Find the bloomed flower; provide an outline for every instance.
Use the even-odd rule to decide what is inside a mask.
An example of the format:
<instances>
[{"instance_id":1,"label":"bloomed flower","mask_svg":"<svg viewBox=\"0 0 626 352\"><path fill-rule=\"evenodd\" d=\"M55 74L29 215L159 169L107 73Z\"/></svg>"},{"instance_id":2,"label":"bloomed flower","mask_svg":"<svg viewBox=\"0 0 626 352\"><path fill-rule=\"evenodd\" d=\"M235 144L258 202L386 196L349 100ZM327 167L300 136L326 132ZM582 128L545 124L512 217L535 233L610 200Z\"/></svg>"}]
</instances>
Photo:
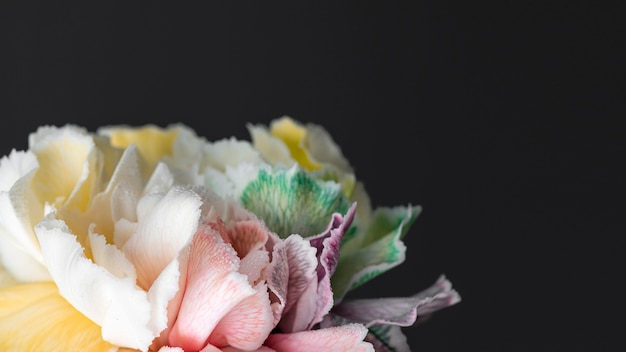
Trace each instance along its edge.
<instances>
[{"instance_id":1,"label":"bloomed flower","mask_svg":"<svg viewBox=\"0 0 626 352\"><path fill-rule=\"evenodd\" d=\"M255 145L232 138L210 143L184 125L172 125L165 129L150 125L140 127L108 126L91 135L78 126L43 127L30 136L30 150L14 152L0 160L0 298L0 341L8 341L1 347L38 350L60 338L59 349L102 350L221 351L318 349L328 351L372 351L375 345L406 349L398 326L409 326L419 317L457 302L460 298L443 277L431 288L407 299L385 299L383 310L373 301L342 301L345 293L404 261L405 249L402 239L421 209L413 206L371 209L369 198L337 146L323 128L312 124L304 126L286 117L273 122L270 129L249 126ZM38 329L23 328L29 322L37 322ZM15 284L40 281L48 283Z\"/></svg>"}]
</instances>

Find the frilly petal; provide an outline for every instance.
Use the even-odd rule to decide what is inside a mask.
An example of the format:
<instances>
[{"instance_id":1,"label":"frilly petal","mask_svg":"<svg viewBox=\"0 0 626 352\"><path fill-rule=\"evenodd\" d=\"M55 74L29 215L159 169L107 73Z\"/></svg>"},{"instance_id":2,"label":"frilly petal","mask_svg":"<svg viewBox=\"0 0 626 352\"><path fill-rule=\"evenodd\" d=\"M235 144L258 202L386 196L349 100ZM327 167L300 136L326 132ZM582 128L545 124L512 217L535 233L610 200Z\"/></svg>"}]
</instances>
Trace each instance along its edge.
<instances>
[{"instance_id":1,"label":"frilly petal","mask_svg":"<svg viewBox=\"0 0 626 352\"><path fill-rule=\"evenodd\" d=\"M225 172L227 166L235 166L241 163L254 163L262 161L260 153L247 141L238 140L232 136L231 138L219 140L215 142L207 144L204 149L204 158L201 167L211 167L222 172Z\"/></svg>"},{"instance_id":2,"label":"frilly petal","mask_svg":"<svg viewBox=\"0 0 626 352\"><path fill-rule=\"evenodd\" d=\"M318 281L317 296L315 300L317 307L315 315L307 328L311 328L316 324L329 312L333 305L333 295L330 278L334 273L338 262L343 235L350 227L355 214L356 206L355 202L344 217L335 212L326 231L317 236L309 238L309 241L313 247L317 248L318 265L317 270Z\"/></svg>"},{"instance_id":3,"label":"frilly petal","mask_svg":"<svg viewBox=\"0 0 626 352\"><path fill-rule=\"evenodd\" d=\"M408 229L421 211L421 207L410 207L378 208L374 213L370 223L359 229L357 224L357 231L363 231L355 235L345 236L337 268L331 280L336 304L341 301L347 292L359 286L381 274L401 264L405 259L406 247L402 240Z\"/></svg>"},{"instance_id":4,"label":"frilly petal","mask_svg":"<svg viewBox=\"0 0 626 352\"><path fill-rule=\"evenodd\" d=\"M291 235L281 243L275 246L285 246L285 254L287 259L288 277L288 282L286 286L286 302L279 326L283 332L290 332L303 330L307 328L310 322L314 318L316 311L317 277L317 270L318 262L316 256L316 248L312 247L309 242L298 235Z\"/></svg>"},{"instance_id":5,"label":"frilly petal","mask_svg":"<svg viewBox=\"0 0 626 352\"><path fill-rule=\"evenodd\" d=\"M35 155L30 152L18 152L14 151L7 157L0 158L0 258L7 271L16 279L21 282L27 282L46 281L51 279L43 261L37 239L33 230L34 224L43 217L43 205L34 194L30 185L38 167Z\"/></svg>"},{"instance_id":6,"label":"frilly petal","mask_svg":"<svg viewBox=\"0 0 626 352\"><path fill-rule=\"evenodd\" d=\"M58 208L64 207L77 209L84 211L88 206L93 193L101 190L103 180L101 172L103 165L102 155L97 149L93 138L82 128L72 125L66 125L60 128L45 126L40 128L34 133L29 136L29 143L30 149L37 157L39 167L31 185L34 191L42 202L48 202ZM58 177L61 173L64 177Z\"/></svg>"},{"instance_id":7,"label":"frilly petal","mask_svg":"<svg viewBox=\"0 0 626 352\"><path fill-rule=\"evenodd\" d=\"M450 306L460 302L461 298L457 291L453 290L450 281L442 275L438 279L431 287L411 297L399 298L385 298L365 299L347 300L338 305L333 308L333 313L348 319L351 321L363 324L367 327L384 324L404 326L412 326L419 317L424 317L436 311Z\"/></svg>"},{"instance_id":8,"label":"frilly petal","mask_svg":"<svg viewBox=\"0 0 626 352\"><path fill-rule=\"evenodd\" d=\"M411 350L406 337L402 331L400 326L396 325L377 325L369 328L369 332L364 340L372 343L376 352L410 352Z\"/></svg>"},{"instance_id":9,"label":"frilly petal","mask_svg":"<svg viewBox=\"0 0 626 352\"><path fill-rule=\"evenodd\" d=\"M278 351L313 351L336 352L346 352L344 351L359 352L374 351L373 347L370 343L363 341L368 331L365 327L359 324L347 324L347 325L315 330L310 330L287 334L273 334L269 336L265 343L265 345Z\"/></svg>"},{"instance_id":10,"label":"frilly petal","mask_svg":"<svg viewBox=\"0 0 626 352\"><path fill-rule=\"evenodd\" d=\"M7 271L16 279L21 282L30 282L45 281L52 280L43 260L40 250L38 241L32 227L28 225L30 222L29 212L24 201L27 197L21 198L15 195L21 195L25 191L22 186L19 181L12 194L5 192L0 192L0 258Z\"/></svg>"},{"instance_id":11,"label":"frilly petal","mask_svg":"<svg viewBox=\"0 0 626 352\"><path fill-rule=\"evenodd\" d=\"M200 214L200 207L202 203L199 195L189 189L179 187L175 187L162 197L157 194L145 197L140 200L138 207L139 222L136 231L125 244L122 249L137 269L138 282L140 286L147 290L163 269L177 256L179 251L184 247L196 231ZM146 201L150 205L142 206Z\"/></svg>"},{"instance_id":12,"label":"frilly petal","mask_svg":"<svg viewBox=\"0 0 626 352\"><path fill-rule=\"evenodd\" d=\"M170 345L179 346L186 350L199 350L205 346L212 333L216 332L216 339L224 338L231 346L248 349L259 347L273 326L269 300L265 289L260 296L258 290L250 286L246 277L238 272L239 259L233 248L222 240L222 235L206 224L198 229L190 245L181 254L181 265L187 266L184 292L177 319L172 328L169 337ZM241 326L228 324L220 326L221 320L233 312L237 312L240 309L247 310L247 319L253 319L253 331L243 330ZM249 305L252 309L243 309Z\"/></svg>"},{"instance_id":13,"label":"frilly petal","mask_svg":"<svg viewBox=\"0 0 626 352\"><path fill-rule=\"evenodd\" d=\"M350 202L343 194L340 185L334 182L327 182L313 178L300 168L296 166L287 169L275 169L270 171L263 169L259 170L256 179L247 184L240 197L243 206L261 218L270 230L276 233L283 238L295 233L306 237L322 233L333 213L337 212L342 214L346 212L350 206Z\"/></svg>"},{"instance_id":14,"label":"frilly petal","mask_svg":"<svg viewBox=\"0 0 626 352\"><path fill-rule=\"evenodd\" d=\"M287 167L294 165L297 162L291 157L290 152L286 145L280 139L273 137L265 126L261 125L248 124L247 127L255 148L260 151L264 159L273 165L283 165Z\"/></svg>"},{"instance_id":15,"label":"frilly petal","mask_svg":"<svg viewBox=\"0 0 626 352\"><path fill-rule=\"evenodd\" d=\"M34 228L42 247L42 254L52 277L57 285L60 293L71 305L92 321L102 327L102 337L107 341L116 345L138 349L146 351L152 340L159 332L150 330L148 326L151 308L145 292L136 286L134 280L130 278L119 278L86 258L81 247L76 238L62 221L51 218L52 213Z\"/></svg>"},{"instance_id":16,"label":"frilly petal","mask_svg":"<svg viewBox=\"0 0 626 352\"><path fill-rule=\"evenodd\" d=\"M14 148L8 156L3 156L0 160L0 192L6 192L10 190L17 181L37 168L38 168L38 163L35 155L29 151L16 151Z\"/></svg>"},{"instance_id":17,"label":"frilly petal","mask_svg":"<svg viewBox=\"0 0 626 352\"><path fill-rule=\"evenodd\" d=\"M352 173L353 170L350 164L343 154L341 149L338 144L334 141L331 135L321 126L316 124L308 123L306 126L306 134L301 143L302 147L308 151L312 159L320 163L330 165L344 173Z\"/></svg>"},{"instance_id":18,"label":"frilly petal","mask_svg":"<svg viewBox=\"0 0 626 352\"><path fill-rule=\"evenodd\" d=\"M136 146L145 163L142 168L144 175L149 175L157 164L164 156L168 156L172 154L173 145L178 136L180 131L177 125L168 126L168 128L164 128L151 124L138 127L134 127L129 125L103 126L97 130L97 134L109 137L112 146L120 148L126 148L132 145Z\"/></svg>"}]
</instances>

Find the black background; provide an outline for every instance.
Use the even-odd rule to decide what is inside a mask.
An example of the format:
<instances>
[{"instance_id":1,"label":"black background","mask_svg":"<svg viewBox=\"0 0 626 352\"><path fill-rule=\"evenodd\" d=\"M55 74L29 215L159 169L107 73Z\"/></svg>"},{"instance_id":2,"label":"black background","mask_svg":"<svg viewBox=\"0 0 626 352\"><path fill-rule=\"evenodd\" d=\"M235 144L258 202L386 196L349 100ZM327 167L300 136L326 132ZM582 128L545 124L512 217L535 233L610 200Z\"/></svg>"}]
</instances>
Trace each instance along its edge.
<instances>
[{"instance_id":1,"label":"black background","mask_svg":"<svg viewBox=\"0 0 626 352\"><path fill-rule=\"evenodd\" d=\"M27 136L40 125L74 123L93 129L102 125L183 122L211 140L232 136L249 139L245 123L266 123L283 115L323 125L338 143L368 189L374 205L421 204L425 209L407 236L407 261L354 293L367 297L408 295L430 285L443 272L464 298L460 304L439 312L427 323L404 330L414 351L624 351L624 246L620 240L626 233L626 211L624 129L619 123L626 117L624 5L620 2L562 1L415 1L208 1L203 3L115 1L58 4L54 1L0 1L1 64L0 77L1 155L27 147Z\"/></svg>"}]
</instances>

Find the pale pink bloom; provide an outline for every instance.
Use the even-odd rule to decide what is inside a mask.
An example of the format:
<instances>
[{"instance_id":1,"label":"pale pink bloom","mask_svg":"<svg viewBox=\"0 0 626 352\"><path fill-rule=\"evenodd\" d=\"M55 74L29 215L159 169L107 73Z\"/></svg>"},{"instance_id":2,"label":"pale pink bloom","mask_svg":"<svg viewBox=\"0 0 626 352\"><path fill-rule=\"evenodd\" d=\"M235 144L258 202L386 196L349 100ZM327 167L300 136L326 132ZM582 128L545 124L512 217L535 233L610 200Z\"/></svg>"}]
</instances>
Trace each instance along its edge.
<instances>
[{"instance_id":1,"label":"pale pink bloom","mask_svg":"<svg viewBox=\"0 0 626 352\"><path fill-rule=\"evenodd\" d=\"M180 275L178 292L168 305L168 327L153 344L152 349L170 350L174 347L187 351L296 351L311 349L323 351L373 351L371 344L363 341L368 331L362 324L351 324L323 329L313 329L329 312L333 304L330 277L335 267L342 235L352 221L354 205L345 218L339 214L335 214L326 230L320 234L306 239L295 233L283 240L266 228L262 221L234 203L226 202L216 207L221 211L210 210L191 240L178 256ZM227 212L226 218L215 216Z\"/></svg>"}]
</instances>

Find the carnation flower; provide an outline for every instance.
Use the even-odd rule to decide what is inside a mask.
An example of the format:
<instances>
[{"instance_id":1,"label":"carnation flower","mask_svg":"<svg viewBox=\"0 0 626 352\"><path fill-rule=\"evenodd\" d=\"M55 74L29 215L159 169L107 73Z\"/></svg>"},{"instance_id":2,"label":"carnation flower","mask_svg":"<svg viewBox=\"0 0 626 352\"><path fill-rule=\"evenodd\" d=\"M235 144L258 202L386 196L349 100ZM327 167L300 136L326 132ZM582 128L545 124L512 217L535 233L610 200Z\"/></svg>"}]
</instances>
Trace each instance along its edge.
<instances>
[{"instance_id":1,"label":"carnation flower","mask_svg":"<svg viewBox=\"0 0 626 352\"><path fill-rule=\"evenodd\" d=\"M413 205L372 209L365 188L335 142L320 125L306 125L285 116L266 126L248 124L251 141L232 138L210 142L185 125L105 126L92 133L79 125L43 126L29 136L27 151L14 151L0 160L0 346L2 350L43 351L410 351L401 329L440 309L456 304L461 299L444 275L430 288L407 298L345 299L348 292L404 262L406 248L402 240L421 210Z\"/></svg>"}]
</instances>

